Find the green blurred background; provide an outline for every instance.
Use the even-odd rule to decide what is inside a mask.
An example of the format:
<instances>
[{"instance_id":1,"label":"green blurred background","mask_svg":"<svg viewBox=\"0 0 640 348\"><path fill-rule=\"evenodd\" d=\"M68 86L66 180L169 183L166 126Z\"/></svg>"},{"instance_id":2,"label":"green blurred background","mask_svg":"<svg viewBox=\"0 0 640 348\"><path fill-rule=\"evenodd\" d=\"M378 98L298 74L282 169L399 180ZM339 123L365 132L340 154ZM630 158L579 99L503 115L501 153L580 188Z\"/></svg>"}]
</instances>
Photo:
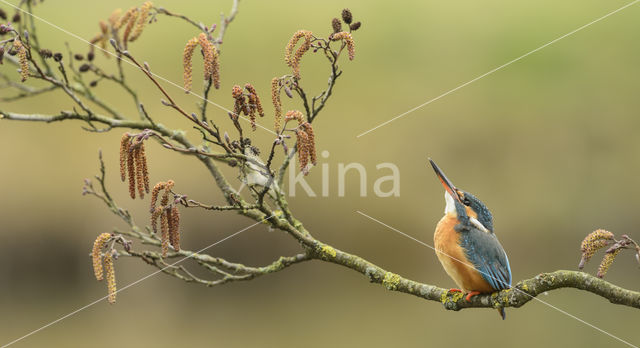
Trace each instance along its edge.
<instances>
[{"instance_id":1,"label":"green blurred background","mask_svg":"<svg viewBox=\"0 0 640 348\"><path fill-rule=\"evenodd\" d=\"M433 251L355 213L359 210L428 243L444 208L443 190L425 161L428 156L434 158L456 185L479 196L494 213L496 232L509 255L515 281L558 269L577 269L580 240L593 229L604 228L640 239L638 206L640 158L638 100L640 47L637 27L640 5L635 5L363 137L356 135L628 3L588 0L519 2L499 1L259 1L243 0L238 16L227 32L221 58L222 89L213 93L211 100L231 108L230 86L252 81L268 106L267 127L273 121L268 95L271 77L287 73L282 51L292 32L302 28L327 35L331 18L347 5L364 25L354 34L357 59L340 63L344 70L331 99L315 124L319 151L328 150L330 197L298 195L290 200L294 212L317 238L409 278L443 287L455 286L441 268ZM321 262L308 262L253 281L208 289L160 274L118 294L116 306L101 302L14 345L20 347L196 346L244 347L323 346L582 346L586 347L623 346L620 342L539 302L508 310L505 322L492 310L445 311L440 304L389 291L348 269ZM82 179L98 173L97 149L104 150L111 193L142 224L147 220L146 201L131 201L116 175L120 130L98 135L80 130L81 123L38 124L1 121L0 128L0 194L2 198L0 237L0 343L9 342L107 294L105 284L94 281L88 253L96 235L124 225L95 198L81 196ZM634 344L639 344L638 310L611 304L593 294L565 288L539 298ZM182 21L161 16L130 48L136 57L149 63L155 73L181 84L181 54L185 42L197 32ZM152 145L148 150L152 182L174 178L177 190L201 201L219 204L223 200L204 169L195 160ZM257 266L298 251L297 244L281 232L270 232L261 224L209 250L210 254ZM37 14L88 40L99 30L98 21L107 18L112 10L141 4L135 1L50 1L36 7ZM195 251L253 223L237 215L183 209L183 247ZM179 116L159 103L160 95L137 70L124 68L156 121L176 128L191 129ZM217 22L221 11L228 12L232 1L162 1L155 4L208 23ZM73 106L60 92L1 106L3 111L55 113ZM630 252L621 254L607 275L607 280L631 290L640 288L640 270ZM400 197L380 198L373 194L373 181L389 172L376 169L376 163L393 162L401 170ZM327 70L323 57L308 55L302 60L303 82L309 92L325 87ZM360 162L368 171L367 197L360 197L357 174L349 172L345 197L337 197L338 163ZM39 22L41 40L52 50L66 52L64 41L75 51L86 52L86 44ZM115 265L120 288L156 270L139 261L122 257ZM101 81L97 91L127 114L137 117L128 96ZM169 86L168 90L190 111L196 111L197 99ZM225 129L233 130L224 111L211 107L211 114ZM314 169L307 180L317 193L321 193L321 169ZM258 129L252 140L266 151L272 137ZM297 102L285 100L285 108L302 108ZM97 63L114 64L97 54ZM597 259L585 271L595 273ZM15 70L5 63L2 72Z\"/></svg>"}]
</instances>

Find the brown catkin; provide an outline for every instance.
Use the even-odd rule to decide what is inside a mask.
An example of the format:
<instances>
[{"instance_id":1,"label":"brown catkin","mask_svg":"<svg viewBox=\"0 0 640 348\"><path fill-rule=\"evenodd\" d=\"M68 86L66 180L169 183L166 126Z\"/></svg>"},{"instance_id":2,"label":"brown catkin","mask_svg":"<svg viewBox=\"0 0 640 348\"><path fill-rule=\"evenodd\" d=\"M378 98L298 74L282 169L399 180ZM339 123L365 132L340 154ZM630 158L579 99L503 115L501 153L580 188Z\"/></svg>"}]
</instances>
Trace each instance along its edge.
<instances>
[{"instance_id":1,"label":"brown catkin","mask_svg":"<svg viewBox=\"0 0 640 348\"><path fill-rule=\"evenodd\" d=\"M109 252L104 259L104 263L106 274L107 285L108 291L108 302L112 304L116 303L116 293L117 291L115 273L113 259Z\"/></svg>"},{"instance_id":2,"label":"brown catkin","mask_svg":"<svg viewBox=\"0 0 640 348\"><path fill-rule=\"evenodd\" d=\"M251 109L248 103L243 103L245 102L243 100L242 109L244 114L248 116L251 114ZM244 100L244 96L243 99Z\"/></svg>"},{"instance_id":3,"label":"brown catkin","mask_svg":"<svg viewBox=\"0 0 640 348\"><path fill-rule=\"evenodd\" d=\"M168 235L168 240L170 245L173 246L173 240L174 240L172 224L172 212L173 214L171 207L166 207L164 210L164 215L165 213L167 217Z\"/></svg>"},{"instance_id":4,"label":"brown catkin","mask_svg":"<svg viewBox=\"0 0 640 348\"><path fill-rule=\"evenodd\" d=\"M616 249L611 252L607 252L604 257L600 265L598 270L597 275L599 278L603 278L612 264L614 260L617 255L621 250L622 249Z\"/></svg>"},{"instance_id":5,"label":"brown catkin","mask_svg":"<svg viewBox=\"0 0 640 348\"><path fill-rule=\"evenodd\" d=\"M235 100L233 113L234 117L238 117L242 111L243 110L244 102L243 103L244 98L240 98Z\"/></svg>"},{"instance_id":6,"label":"brown catkin","mask_svg":"<svg viewBox=\"0 0 640 348\"><path fill-rule=\"evenodd\" d=\"M129 41L135 41L141 34L146 24L149 13L153 5L151 1L147 1L141 6L140 13L138 17L138 20L133 33L129 38Z\"/></svg>"},{"instance_id":7,"label":"brown catkin","mask_svg":"<svg viewBox=\"0 0 640 348\"><path fill-rule=\"evenodd\" d=\"M135 184L136 175L135 164L134 151L130 148L127 154L127 165L129 184L129 192L132 199L135 199L136 195L136 182Z\"/></svg>"},{"instance_id":8,"label":"brown catkin","mask_svg":"<svg viewBox=\"0 0 640 348\"><path fill-rule=\"evenodd\" d=\"M307 167L309 158L308 145L307 147L308 141L308 137L307 133L303 130L299 130L295 133L297 134L297 139L298 155L300 166L300 170L307 176Z\"/></svg>"},{"instance_id":9,"label":"brown catkin","mask_svg":"<svg viewBox=\"0 0 640 348\"><path fill-rule=\"evenodd\" d=\"M136 23L136 21L139 15L139 11L137 8L133 8L128 23L123 34L123 38L122 40L125 44L126 46L126 42L129 41L129 37L132 31L132 30Z\"/></svg>"},{"instance_id":10,"label":"brown catkin","mask_svg":"<svg viewBox=\"0 0 640 348\"><path fill-rule=\"evenodd\" d=\"M144 185L144 189L146 193L150 192L149 176L145 148L144 143L141 143L140 146L140 155L139 153L140 158L141 168Z\"/></svg>"},{"instance_id":11,"label":"brown catkin","mask_svg":"<svg viewBox=\"0 0 640 348\"><path fill-rule=\"evenodd\" d=\"M257 110L256 104L257 102L256 95L252 93L251 93L247 95L248 103L249 109L250 107L251 112L255 114L255 113Z\"/></svg>"},{"instance_id":12,"label":"brown catkin","mask_svg":"<svg viewBox=\"0 0 640 348\"><path fill-rule=\"evenodd\" d=\"M307 147L309 155L310 160L313 165L317 165L317 158L314 132L312 126L309 122L303 122L302 126L308 137L307 143Z\"/></svg>"},{"instance_id":13,"label":"brown catkin","mask_svg":"<svg viewBox=\"0 0 640 348\"><path fill-rule=\"evenodd\" d=\"M169 199L169 193L170 193L169 189L165 189L164 193L163 194L161 199L160 204L161 207L165 207L168 205Z\"/></svg>"},{"instance_id":14,"label":"brown catkin","mask_svg":"<svg viewBox=\"0 0 640 348\"><path fill-rule=\"evenodd\" d=\"M115 22L114 29L119 30L124 24L128 23L133 15L133 14L137 12L137 8L133 7L128 10ZM112 17L115 14L115 10L113 15L112 13Z\"/></svg>"},{"instance_id":15,"label":"brown catkin","mask_svg":"<svg viewBox=\"0 0 640 348\"><path fill-rule=\"evenodd\" d=\"M285 116L285 121L294 120L294 119L298 121L299 124L302 124L304 122L302 113L300 111L296 110L291 110L287 112Z\"/></svg>"},{"instance_id":16,"label":"brown catkin","mask_svg":"<svg viewBox=\"0 0 640 348\"><path fill-rule=\"evenodd\" d=\"M121 139L120 146L120 170L121 180L124 182L126 178L126 171L127 159L129 151L130 145L130 137L128 133L124 133Z\"/></svg>"},{"instance_id":17,"label":"brown catkin","mask_svg":"<svg viewBox=\"0 0 640 348\"><path fill-rule=\"evenodd\" d=\"M264 117L264 112L260 99L254 86L249 83L248 83L246 84L245 85L245 89L255 96L253 97L255 97L254 103L255 101L255 106L260 116L260 117Z\"/></svg>"},{"instance_id":18,"label":"brown catkin","mask_svg":"<svg viewBox=\"0 0 640 348\"><path fill-rule=\"evenodd\" d=\"M603 229L599 229L594 231L585 237L581 244L581 251L585 252L592 248L591 244L599 240L614 240L614 235L610 232Z\"/></svg>"},{"instance_id":19,"label":"brown catkin","mask_svg":"<svg viewBox=\"0 0 640 348\"><path fill-rule=\"evenodd\" d=\"M94 242L92 250L92 259L94 274L97 280L100 281L103 279L103 270L101 253L102 249L107 241L111 238L111 233L103 233L98 236Z\"/></svg>"},{"instance_id":20,"label":"brown catkin","mask_svg":"<svg viewBox=\"0 0 640 348\"><path fill-rule=\"evenodd\" d=\"M300 62L303 55L309 50L311 46L312 32L305 30L300 30L296 32L287 46L285 59L290 67L292 67L294 75L298 80L300 77ZM293 49L300 38L304 38L304 40L300 47L297 49L295 54L292 58L292 53Z\"/></svg>"},{"instance_id":21,"label":"brown catkin","mask_svg":"<svg viewBox=\"0 0 640 348\"><path fill-rule=\"evenodd\" d=\"M174 185L174 181L170 180L165 183L165 190L161 200L160 206L165 207L168 205L169 201L169 196L170 192Z\"/></svg>"},{"instance_id":22,"label":"brown catkin","mask_svg":"<svg viewBox=\"0 0 640 348\"><path fill-rule=\"evenodd\" d=\"M579 269L582 269L584 266L592 257L598 250L605 247L609 245L609 241L605 240L600 239L602 240L597 240L591 243L589 248L583 251L581 259L579 266Z\"/></svg>"},{"instance_id":23,"label":"brown catkin","mask_svg":"<svg viewBox=\"0 0 640 348\"><path fill-rule=\"evenodd\" d=\"M214 86L214 88L219 89L220 87L220 71L219 54L217 48L213 45L212 45L213 63L212 79Z\"/></svg>"},{"instance_id":24,"label":"brown catkin","mask_svg":"<svg viewBox=\"0 0 640 348\"><path fill-rule=\"evenodd\" d=\"M239 116L241 112L245 112L246 114L245 103L245 98L243 94L243 90L240 86L236 85L235 84L232 88L232 96L235 100L233 114Z\"/></svg>"},{"instance_id":25,"label":"brown catkin","mask_svg":"<svg viewBox=\"0 0 640 348\"><path fill-rule=\"evenodd\" d=\"M105 21L101 20L99 22L99 27L100 25L102 35L107 35L108 33L109 26L108 25Z\"/></svg>"},{"instance_id":26,"label":"brown catkin","mask_svg":"<svg viewBox=\"0 0 640 348\"><path fill-rule=\"evenodd\" d=\"M193 77L192 68L192 58L195 47L198 45L198 39L194 37L188 41L184 49L183 56L183 72L184 88L186 92L190 92L192 85L192 75Z\"/></svg>"},{"instance_id":27,"label":"brown catkin","mask_svg":"<svg viewBox=\"0 0 640 348\"><path fill-rule=\"evenodd\" d=\"M166 183L162 182L158 182L154 187L151 193L150 212L154 212L159 192L165 187Z\"/></svg>"},{"instance_id":28,"label":"brown catkin","mask_svg":"<svg viewBox=\"0 0 640 348\"><path fill-rule=\"evenodd\" d=\"M162 208L162 213L160 218L161 222L161 243L162 257L166 257L169 249L169 233L168 216L166 208Z\"/></svg>"},{"instance_id":29,"label":"brown catkin","mask_svg":"<svg viewBox=\"0 0 640 348\"><path fill-rule=\"evenodd\" d=\"M232 97L235 99L239 99L243 95L242 91L243 92L242 88L238 85L234 85L232 88Z\"/></svg>"},{"instance_id":30,"label":"brown catkin","mask_svg":"<svg viewBox=\"0 0 640 348\"><path fill-rule=\"evenodd\" d=\"M179 228L180 214L177 206L173 206L169 212L168 220L169 224L169 236L170 242L176 251L180 251L180 235Z\"/></svg>"},{"instance_id":31,"label":"brown catkin","mask_svg":"<svg viewBox=\"0 0 640 348\"><path fill-rule=\"evenodd\" d=\"M122 9L118 8L112 12L108 19L108 21L111 27L115 28L113 29L119 29L115 26L118 24L120 16L122 12Z\"/></svg>"},{"instance_id":32,"label":"brown catkin","mask_svg":"<svg viewBox=\"0 0 640 348\"><path fill-rule=\"evenodd\" d=\"M108 29L109 31L109 26L104 21L100 21L99 23L101 30L101 34L96 36L92 42L93 43L98 43L100 47L103 51L106 50L107 46L106 45L109 38ZM93 46L90 46L90 51L93 52L94 48ZM105 55L110 56L106 53L105 51ZM93 41L97 39L95 42Z\"/></svg>"},{"instance_id":33,"label":"brown catkin","mask_svg":"<svg viewBox=\"0 0 640 348\"><path fill-rule=\"evenodd\" d=\"M282 105L280 96L279 77L273 77L271 84L271 90L272 102L274 106L275 110L274 121L274 125L276 133L279 133L282 119Z\"/></svg>"},{"instance_id":34,"label":"brown catkin","mask_svg":"<svg viewBox=\"0 0 640 348\"><path fill-rule=\"evenodd\" d=\"M163 211L163 207L160 206L153 209L151 216L151 222L152 230L155 235L157 235L157 223L159 218Z\"/></svg>"},{"instance_id":35,"label":"brown catkin","mask_svg":"<svg viewBox=\"0 0 640 348\"><path fill-rule=\"evenodd\" d=\"M213 74L214 66L213 45L208 39L205 33L199 33L198 40L203 52L204 60L204 77L205 81L211 78Z\"/></svg>"},{"instance_id":36,"label":"brown catkin","mask_svg":"<svg viewBox=\"0 0 640 348\"><path fill-rule=\"evenodd\" d=\"M614 235L610 232L603 229L598 229L585 237L581 244L582 257L579 266L581 270L584 266L590 259L598 250L607 246L609 242L614 240Z\"/></svg>"},{"instance_id":37,"label":"brown catkin","mask_svg":"<svg viewBox=\"0 0 640 348\"><path fill-rule=\"evenodd\" d=\"M27 50L19 39L14 39L13 46L14 50L16 50L18 57L20 68L21 82L25 82L28 76L29 72L29 68L27 54Z\"/></svg>"},{"instance_id":38,"label":"brown catkin","mask_svg":"<svg viewBox=\"0 0 640 348\"><path fill-rule=\"evenodd\" d=\"M253 131L257 130L256 129L256 107L255 109L256 101L256 95L254 94L250 94L247 96L248 100L248 104L245 106L248 107L250 123Z\"/></svg>"},{"instance_id":39,"label":"brown catkin","mask_svg":"<svg viewBox=\"0 0 640 348\"><path fill-rule=\"evenodd\" d=\"M355 56L355 46L354 41L351 34L347 32L338 32L340 33L335 33L330 36L330 39L334 41L343 40L344 40L347 46L348 56L349 56L349 60L353 60Z\"/></svg>"},{"instance_id":40,"label":"brown catkin","mask_svg":"<svg viewBox=\"0 0 640 348\"><path fill-rule=\"evenodd\" d=\"M288 66L293 67L292 62L293 49L294 49L297 43L300 39L301 38L305 36L308 31L304 30L299 30L294 33L292 37L288 43L285 48L285 62L286 62Z\"/></svg>"},{"instance_id":41,"label":"brown catkin","mask_svg":"<svg viewBox=\"0 0 640 348\"><path fill-rule=\"evenodd\" d=\"M98 34L92 38L89 42L90 44L89 48L89 52L92 52L92 54L95 50L95 48L94 45L99 42L101 47L103 45L100 43L103 39L104 36L102 34Z\"/></svg>"},{"instance_id":42,"label":"brown catkin","mask_svg":"<svg viewBox=\"0 0 640 348\"><path fill-rule=\"evenodd\" d=\"M139 196L143 200L145 191L144 188L144 177L142 159L141 150L142 142L133 149L133 154L136 172L136 184Z\"/></svg>"}]
</instances>

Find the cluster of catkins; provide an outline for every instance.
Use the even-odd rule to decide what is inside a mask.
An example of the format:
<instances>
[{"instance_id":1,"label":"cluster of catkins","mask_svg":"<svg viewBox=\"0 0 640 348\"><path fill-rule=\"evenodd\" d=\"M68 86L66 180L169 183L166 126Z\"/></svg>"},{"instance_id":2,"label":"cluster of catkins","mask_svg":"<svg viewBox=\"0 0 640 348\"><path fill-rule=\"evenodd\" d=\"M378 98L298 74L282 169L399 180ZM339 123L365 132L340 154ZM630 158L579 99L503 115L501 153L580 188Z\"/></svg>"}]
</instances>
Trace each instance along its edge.
<instances>
[{"instance_id":1,"label":"cluster of catkins","mask_svg":"<svg viewBox=\"0 0 640 348\"><path fill-rule=\"evenodd\" d=\"M103 233L98 236L94 242L92 250L92 260L95 278L99 281L105 279L105 272L106 274L108 292L108 299L109 303L115 303L116 299L116 283L114 266L113 261L114 255L113 250L103 254L102 251L108 242L112 240L113 236L111 233Z\"/></svg>"},{"instance_id":2,"label":"cluster of catkins","mask_svg":"<svg viewBox=\"0 0 640 348\"><path fill-rule=\"evenodd\" d=\"M254 86L249 83L244 85L244 89L238 85L234 85L232 89L232 96L235 100L233 112L233 116L237 118L242 113L250 118L250 122L253 130L256 131L256 114L260 114L260 117L264 117L264 111L260 99Z\"/></svg>"},{"instance_id":3,"label":"cluster of catkins","mask_svg":"<svg viewBox=\"0 0 640 348\"><path fill-rule=\"evenodd\" d=\"M599 266L597 274L598 278L603 278L611 266L617 255L624 249L635 249L636 254L634 255L640 264L640 246L627 235L622 235L621 240L616 240L613 233L610 232L603 229L598 229L585 237L581 244L581 248L582 256L578 267L581 270L597 251L601 249L607 248L604 256Z\"/></svg>"},{"instance_id":4,"label":"cluster of catkins","mask_svg":"<svg viewBox=\"0 0 640 348\"><path fill-rule=\"evenodd\" d=\"M131 198L135 200L136 194L136 186L140 198L144 198L144 192L149 193L149 176L147 164L147 160L145 152L144 141L148 138L149 134L145 132L136 135L132 135L128 133L123 134L120 145L120 175L123 182L128 178L129 182L129 190Z\"/></svg>"},{"instance_id":5,"label":"cluster of catkins","mask_svg":"<svg viewBox=\"0 0 640 348\"><path fill-rule=\"evenodd\" d=\"M150 213L151 211L151 224L154 234L157 234L157 228L158 220L160 220L161 236L161 242L162 256L166 258L170 244L176 251L180 251L180 234L179 230L180 214L175 202L169 200L169 196L174 185L171 179L166 182L160 182L154 186L151 196ZM160 204L157 206L158 198L161 192L163 192L160 200Z\"/></svg>"},{"instance_id":6,"label":"cluster of catkins","mask_svg":"<svg viewBox=\"0 0 640 348\"><path fill-rule=\"evenodd\" d=\"M303 56L310 48L315 47L314 52L320 47L318 46L313 46L314 41L322 39L316 39L311 31L305 30L298 30L293 35L285 47L285 61L292 70L293 74L296 79L300 79L300 63ZM344 47L346 46L350 61L355 58L355 44L351 32L357 30L361 27L361 22L353 22L353 17L352 12L348 9L344 9L341 14L342 20L348 27L348 31L343 31L342 26L342 22L337 18L333 18L331 24L333 32L328 39L332 41L338 41L342 40ZM297 43L302 42L296 50Z\"/></svg>"},{"instance_id":7,"label":"cluster of catkins","mask_svg":"<svg viewBox=\"0 0 640 348\"><path fill-rule=\"evenodd\" d=\"M166 257L171 246L175 251L180 251L180 213L177 206L179 201L173 193L174 181L158 182L150 191L148 170L144 141L153 134L149 130L138 134L124 133L120 142L120 175L122 181L129 181L129 191L131 198L136 199L136 191L140 198L151 192L150 212L153 234L158 235L158 223L160 223L160 240L162 257ZM94 59L93 47L96 43L106 50L106 42L110 40L126 45L140 37L147 22L152 22L156 15L151 13L154 4L146 1L142 6L131 8L121 15L121 10L114 11L107 21L99 21L100 33L91 40L92 49L87 56L89 62ZM285 61L293 71L293 79L273 78L271 85L272 99L275 110L275 130L283 144L282 127L283 112L280 92L283 88L288 96L292 97L291 89L296 88L300 75L300 63L303 55L313 47L317 50L322 46L313 43L317 40L309 30L296 31L285 48ZM189 40L183 51L183 68L184 88L188 93L191 89L193 77L192 64L193 54L197 46L200 46L204 62L204 79L216 88L220 88L219 63L219 53L210 36L211 29ZM109 303L115 303L117 293L114 266L114 259L118 256L112 244L108 251L103 252L108 243L122 241L122 237L109 233L102 233L95 239L92 250L92 263L96 280L107 280ZM300 170L307 176L311 164L316 165L317 160L314 129L299 110L290 110L284 116L284 122L297 121L297 127L286 130L295 132ZM264 116L263 106L253 85L246 83L243 88L236 84L232 89L232 96L235 101L232 117L235 122L241 113L250 118L252 129L256 130L256 115ZM348 25L348 31L343 31L341 21L335 17L332 21L333 32L327 40L343 42L340 51L346 47L350 61L354 59L355 47L351 32L360 28L361 22L353 22L352 12L345 8L342 12L342 21ZM613 237L606 234L592 235L583 241L583 261L587 261L597 249L606 245ZM17 36L13 41L12 51L19 57L23 82L27 78L29 69L28 62L28 50ZM45 58L52 58L60 63L63 55L44 49L39 52ZM605 273L618 249L607 264L604 259L601 268ZM90 65L82 66L80 72L89 71ZM0 49L0 62L5 49L3 45ZM84 56L76 55L75 60L83 60ZM227 133L224 138L229 142ZM125 30L120 35L121 27Z\"/></svg>"},{"instance_id":8,"label":"cluster of catkins","mask_svg":"<svg viewBox=\"0 0 640 348\"><path fill-rule=\"evenodd\" d=\"M295 129L297 139L296 143L298 148L298 156L300 168L304 175L308 175L309 171L309 163L316 165L317 161L314 132L311 123L305 121L302 113L297 110L291 110L286 113L285 117L285 121L289 121L294 120L298 122L298 125Z\"/></svg>"},{"instance_id":9,"label":"cluster of catkins","mask_svg":"<svg viewBox=\"0 0 640 348\"><path fill-rule=\"evenodd\" d=\"M353 60L355 56L355 48L353 39L350 33L357 30L361 27L361 21L353 22L353 17L352 12L348 9L344 9L341 14L342 20L348 27L350 31L343 31L341 21L337 18L332 18L332 25L333 33L328 37L333 41L343 40L347 48L349 59Z\"/></svg>"},{"instance_id":10,"label":"cluster of catkins","mask_svg":"<svg viewBox=\"0 0 640 348\"><path fill-rule=\"evenodd\" d=\"M187 93L192 89L192 80L193 76L192 67L192 59L194 50L198 45L201 47L204 63L204 80L208 82L211 78L213 84L216 89L219 89L220 85L219 60L219 55L216 48L205 33L200 33L198 37L194 37L188 41L184 49L183 56L183 72L184 88Z\"/></svg>"},{"instance_id":11,"label":"cluster of catkins","mask_svg":"<svg viewBox=\"0 0 640 348\"><path fill-rule=\"evenodd\" d=\"M297 30L294 34L288 43L285 49L285 63L292 68L294 75L297 79L300 79L300 62L302 57L311 47L313 36L312 32L307 30ZM301 39L303 39L301 46L296 50L294 55L293 51L296 45Z\"/></svg>"},{"instance_id":12,"label":"cluster of catkins","mask_svg":"<svg viewBox=\"0 0 640 348\"><path fill-rule=\"evenodd\" d=\"M149 20L150 13L153 6L152 2L148 1L137 7L133 7L122 14L122 9L117 9L109 16L108 21L99 21L100 32L90 40L90 52L93 53L95 44L99 45L104 51L107 48L106 43L112 38L117 42L122 42L126 49L128 42L133 42L139 38ZM125 28L121 35L120 28Z\"/></svg>"},{"instance_id":13,"label":"cluster of catkins","mask_svg":"<svg viewBox=\"0 0 640 348\"><path fill-rule=\"evenodd\" d=\"M180 234L179 230L180 214L176 202L170 199L174 183L171 179L167 181L156 184L151 192L150 210L151 214L151 224L153 231L157 236L157 228L158 220L160 220L162 257L166 257L170 246L176 251L180 250ZM124 182L128 176L129 182L129 189L131 197L135 199L136 189L142 199L144 192L149 193L149 178L144 150L144 141L151 135L146 130L141 133L133 135L125 132L120 143L120 165L121 177ZM116 286L114 266L113 262L117 254L112 245L108 252L102 252L109 242L118 242L124 245L126 252L130 250L130 242L126 241L120 236L109 233L102 233L95 239L92 250L92 262L95 276L98 281L106 278L108 290L108 302L115 303L116 297Z\"/></svg>"}]
</instances>

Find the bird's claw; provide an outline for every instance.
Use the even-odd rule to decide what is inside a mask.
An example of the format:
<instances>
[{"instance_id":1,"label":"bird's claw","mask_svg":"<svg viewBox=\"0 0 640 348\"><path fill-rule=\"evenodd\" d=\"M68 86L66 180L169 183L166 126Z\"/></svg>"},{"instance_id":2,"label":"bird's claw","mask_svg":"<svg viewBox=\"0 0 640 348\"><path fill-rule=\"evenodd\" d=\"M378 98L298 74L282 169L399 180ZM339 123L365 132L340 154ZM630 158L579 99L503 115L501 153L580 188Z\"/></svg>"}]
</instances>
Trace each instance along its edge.
<instances>
[{"instance_id":1,"label":"bird's claw","mask_svg":"<svg viewBox=\"0 0 640 348\"><path fill-rule=\"evenodd\" d=\"M472 291L468 293L465 298L467 302L470 302L471 301L471 297L475 296L481 293L478 291Z\"/></svg>"}]
</instances>

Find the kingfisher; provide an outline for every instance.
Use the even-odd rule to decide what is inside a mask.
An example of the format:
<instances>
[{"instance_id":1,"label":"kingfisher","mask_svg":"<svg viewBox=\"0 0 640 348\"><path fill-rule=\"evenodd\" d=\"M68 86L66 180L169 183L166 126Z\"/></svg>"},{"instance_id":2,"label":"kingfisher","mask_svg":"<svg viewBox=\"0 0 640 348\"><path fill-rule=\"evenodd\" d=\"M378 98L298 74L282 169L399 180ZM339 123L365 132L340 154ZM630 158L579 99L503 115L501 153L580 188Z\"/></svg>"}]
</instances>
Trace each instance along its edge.
<instances>
[{"instance_id":1,"label":"kingfisher","mask_svg":"<svg viewBox=\"0 0 640 348\"><path fill-rule=\"evenodd\" d=\"M483 293L491 293L511 287L512 276L507 255L493 231L493 217L488 208L477 198L468 192L457 189L433 160L428 159L445 190L445 216L438 222L434 235L434 241L436 254L447 274L452 278L460 289L449 289L450 292L466 292L466 300L470 301L471 297ZM505 317L504 308L497 309L504 321Z\"/></svg>"}]
</instances>

